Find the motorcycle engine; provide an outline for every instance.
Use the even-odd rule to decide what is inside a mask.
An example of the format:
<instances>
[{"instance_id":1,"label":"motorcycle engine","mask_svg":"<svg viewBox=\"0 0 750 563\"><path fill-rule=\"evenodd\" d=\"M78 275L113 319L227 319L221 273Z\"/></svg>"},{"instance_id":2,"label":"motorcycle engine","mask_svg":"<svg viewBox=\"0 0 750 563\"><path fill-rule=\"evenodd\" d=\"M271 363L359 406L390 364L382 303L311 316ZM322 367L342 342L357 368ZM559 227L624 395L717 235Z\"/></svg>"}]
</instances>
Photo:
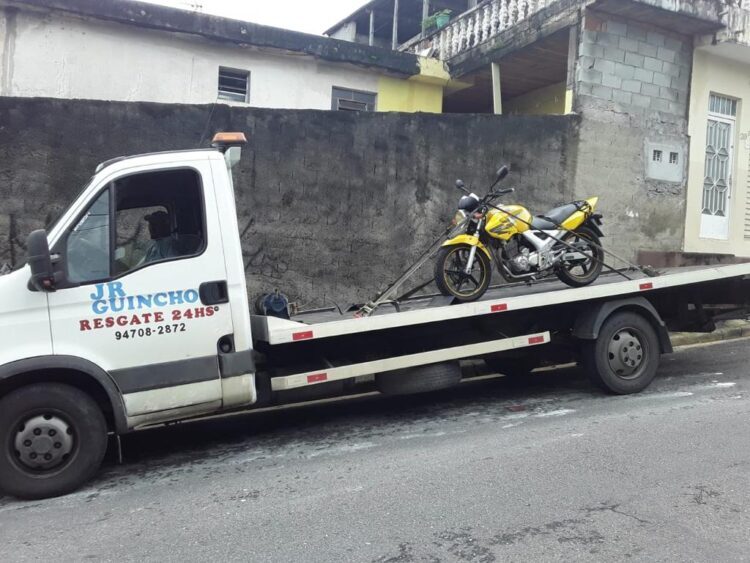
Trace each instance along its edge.
<instances>
[{"instance_id":1,"label":"motorcycle engine","mask_svg":"<svg viewBox=\"0 0 750 563\"><path fill-rule=\"evenodd\" d=\"M517 240L513 240L505 247L505 251L511 271L517 275L525 274L531 271L533 258L531 251L528 247L521 245Z\"/></svg>"}]
</instances>

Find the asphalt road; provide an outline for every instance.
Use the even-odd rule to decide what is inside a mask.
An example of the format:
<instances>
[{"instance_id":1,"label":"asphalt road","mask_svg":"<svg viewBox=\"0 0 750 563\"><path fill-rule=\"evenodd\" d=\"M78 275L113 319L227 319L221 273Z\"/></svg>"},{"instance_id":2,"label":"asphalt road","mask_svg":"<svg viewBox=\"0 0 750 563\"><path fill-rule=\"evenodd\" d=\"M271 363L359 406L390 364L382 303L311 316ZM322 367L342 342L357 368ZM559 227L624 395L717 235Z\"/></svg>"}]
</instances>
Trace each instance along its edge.
<instances>
[{"instance_id":1,"label":"asphalt road","mask_svg":"<svg viewBox=\"0 0 750 563\"><path fill-rule=\"evenodd\" d=\"M84 490L63 498L29 503L0 497L0 561L134 560L183 561L202 560L289 561L467 561L471 562L549 560L750 561L750 340L686 349L663 359L660 376L648 391L633 397L608 397L594 390L573 368L535 376L521 389L501 380L478 382L427 397L374 398L189 424L132 435L125 442L126 465L107 464L98 479Z\"/></svg>"}]
</instances>

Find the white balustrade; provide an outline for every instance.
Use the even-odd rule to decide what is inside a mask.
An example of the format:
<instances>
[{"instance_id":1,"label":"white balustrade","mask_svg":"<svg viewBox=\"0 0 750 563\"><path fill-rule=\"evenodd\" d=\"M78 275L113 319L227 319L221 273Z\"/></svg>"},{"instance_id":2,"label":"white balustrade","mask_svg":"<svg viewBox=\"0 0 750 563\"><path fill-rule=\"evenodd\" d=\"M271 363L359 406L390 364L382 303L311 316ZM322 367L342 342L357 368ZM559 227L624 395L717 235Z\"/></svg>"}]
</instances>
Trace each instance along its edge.
<instances>
[{"instance_id":1,"label":"white balustrade","mask_svg":"<svg viewBox=\"0 0 750 563\"><path fill-rule=\"evenodd\" d=\"M485 0L477 6L459 16L445 27L421 39L405 45L404 49L416 53L428 52L433 56L437 56L442 60L448 60L492 38L503 31L527 19L556 0Z\"/></svg>"}]
</instances>

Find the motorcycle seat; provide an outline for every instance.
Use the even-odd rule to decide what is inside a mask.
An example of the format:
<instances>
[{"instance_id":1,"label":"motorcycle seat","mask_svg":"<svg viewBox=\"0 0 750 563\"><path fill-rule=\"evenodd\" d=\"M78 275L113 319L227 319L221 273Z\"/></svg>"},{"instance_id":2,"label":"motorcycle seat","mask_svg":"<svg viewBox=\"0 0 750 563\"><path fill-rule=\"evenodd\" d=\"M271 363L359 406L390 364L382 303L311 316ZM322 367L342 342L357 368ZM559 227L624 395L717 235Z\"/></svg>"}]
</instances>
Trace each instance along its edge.
<instances>
[{"instance_id":1,"label":"motorcycle seat","mask_svg":"<svg viewBox=\"0 0 750 563\"><path fill-rule=\"evenodd\" d=\"M544 217L538 216L533 218L532 223L532 228L539 230L558 230L558 228L554 223L560 224L564 222L569 217L579 209L578 203L570 203L555 208L546 213ZM547 219L554 221L553 223L548 220Z\"/></svg>"}]
</instances>

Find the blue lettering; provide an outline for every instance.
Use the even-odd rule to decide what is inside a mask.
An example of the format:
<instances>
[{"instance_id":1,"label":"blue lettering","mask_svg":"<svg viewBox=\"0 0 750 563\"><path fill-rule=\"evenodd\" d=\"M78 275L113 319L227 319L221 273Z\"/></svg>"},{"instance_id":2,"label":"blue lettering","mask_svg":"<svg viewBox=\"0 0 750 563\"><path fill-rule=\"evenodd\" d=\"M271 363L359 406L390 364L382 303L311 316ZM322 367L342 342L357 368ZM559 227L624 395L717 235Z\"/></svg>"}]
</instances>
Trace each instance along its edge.
<instances>
[{"instance_id":1,"label":"blue lettering","mask_svg":"<svg viewBox=\"0 0 750 563\"><path fill-rule=\"evenodd\" d=\"M160 293L153 295L153 302L156 306L163 307L167 305L168 303L167 298L167 294L165 293Z\"/></svg>"},{"instance_id":2,"label":"blue lettering","mask_svg":"<svg viewBox=\"0 0 750 563\"><path fill-rule=\"evenodd\" d=\"M152 308L153 295L138 295L137 297L138 305L138 309L147 308Z\"/></svg>"},{"instance_id":3,"label":"blue lettering","mask_svg":"<svg viewBox=\"0 0 750 563\"><path fill-rule=\"evenodd\" d=\"M120 297L126 297L126 292L122 288L122 282L111 282L107 284L109 289L109 295L110 299L114 299Z\"/></svg>"},{"instance_id":4,"label":"blue lettering","mask_svg":"<svg viewBox=\"0 0 750 563\"><path fill-rule=\"evenodd\" d=\"M97 300L92 303L92 309L95 314L103 314L107 312L107 305L105 300Z\"/></svg>"},{"instance_id":5,"label":"blue lettering","mask_svg":"<svg viewBox=\"0 0 750 563\"><path fill-rule=\"evenodd\" d=\"M117 299L113 298L109 300L109 308L111 312L122 312L125 308L125 299L121 298Z\"/></svg>"},{"instance_id":6,"label":"blue lettering","mask_svg":"<svg viewBox=\"0 0 750 563\"><path fill-rule=\"evenodd\" d=\"M198 301L199 299L199 295L197 291L192 289L190 290L186 290L184 293L184 300L188 303L194 303Z\"/></svg>"},{"instance_id":7,"label":"blue lettering","mask_svg":"<svg viewBox=\"0 0 750 563\"><path fill-rule=\"evenodd\" d=\"M183 298L183 293L180 289L179 291L170 291L169 293L170 305L179 305L184 303Z\"/></svg>"},{"instance_id":8,"label":"blue lettering","mask_svg":"<svg viewBox=\"0 0 750 563\"><path fill-rule=\"evenodd\" d=\"M95 292L90 294L90 298L92 301L96 301L101 300L104 296L104 290L105 284L96 284L95 287L96 291Z\"/></svg>"}]
</instances>

